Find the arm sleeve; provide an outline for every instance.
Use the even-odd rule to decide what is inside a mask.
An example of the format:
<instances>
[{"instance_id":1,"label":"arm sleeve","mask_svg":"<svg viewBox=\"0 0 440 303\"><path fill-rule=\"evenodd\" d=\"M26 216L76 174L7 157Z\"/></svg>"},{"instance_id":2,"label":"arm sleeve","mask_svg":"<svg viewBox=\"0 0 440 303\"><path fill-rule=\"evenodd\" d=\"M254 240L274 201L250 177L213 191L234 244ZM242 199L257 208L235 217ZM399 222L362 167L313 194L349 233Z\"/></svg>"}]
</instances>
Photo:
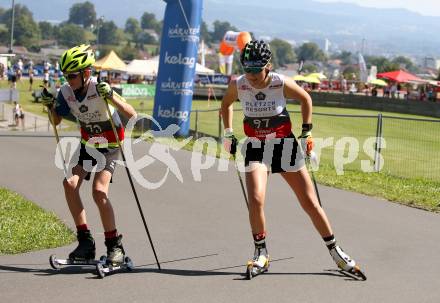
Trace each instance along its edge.
<instances>
[{"instance_id":1,"label":"arm sleeve","mask_svg":"<svg viewBox=\"0 0 440 303\"><path fill-rule=\"evenodd\" d=\"M69 115L70 111L70 108L67 103L61 92L62 91L60 91L57 96L55 110L58 116L65 116Z\"/></svg>"}]
</instances>

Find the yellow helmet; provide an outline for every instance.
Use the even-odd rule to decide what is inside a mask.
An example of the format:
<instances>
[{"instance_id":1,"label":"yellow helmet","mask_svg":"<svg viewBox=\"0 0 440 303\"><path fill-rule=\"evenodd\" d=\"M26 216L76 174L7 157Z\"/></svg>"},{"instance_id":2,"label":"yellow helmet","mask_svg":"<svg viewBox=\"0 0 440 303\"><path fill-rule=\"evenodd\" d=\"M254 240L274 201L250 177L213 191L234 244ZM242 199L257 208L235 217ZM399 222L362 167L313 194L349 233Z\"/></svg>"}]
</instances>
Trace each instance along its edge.
<instances>
[{"instance_id":1,"label":"yellow helmet","mask_svg":"<svg viewBox=\"0 0 440 303\"><path fill-rule=\"evenodd\" d=\"M76 46L64 52L65 53L61 56L60 63L60 67L63 73L66 73L79 71L91 66L95 61L95 56L93 51L89 45L81 44L83 45Z\"/></svg>"}]
</instances>

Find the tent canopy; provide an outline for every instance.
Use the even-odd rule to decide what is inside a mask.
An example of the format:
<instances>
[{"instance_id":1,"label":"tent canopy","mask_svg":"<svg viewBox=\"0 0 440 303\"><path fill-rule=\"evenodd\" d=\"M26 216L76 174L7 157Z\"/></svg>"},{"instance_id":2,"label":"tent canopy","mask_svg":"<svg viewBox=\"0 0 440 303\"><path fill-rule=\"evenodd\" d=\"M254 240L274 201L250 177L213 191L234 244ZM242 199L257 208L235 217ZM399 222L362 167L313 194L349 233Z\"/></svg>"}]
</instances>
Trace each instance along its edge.
<instances>
[{"instance_id":1,"label":"tent canopy","mask_svg":"<svg viewBox=\"0 0 440 303\"><path fill-rule=\"evenodd\" d=\"M93 65L97 70L118 71L125 71L127 67L127 66L118 56L112 49L109 54L102 58L96 61Z\"/></svg>"},{"instance_id":2,"label":"tent canopy","mask_svg":"<svg viewBox=\"0 0 440 303\"><path fill-rule=\"evenodd\" d=\"M399 71L394 71L382 73L377 74L377 78L382 78L387 79L391 81L398 82L418 81L423 81L423 80L416 76L402 70L397 70Z\"/></svg>"},{"instance_id":3,"label":"tent canopy","mask_svg":"<svg viewBox=\"0 0 440 303\"><path fill-rule=\"evenodd\" d=\"M147 60L134 60L130 62L127 66L126 70L127 74L149 76L158 74L159 64L159 57L157 57ZM197 62L196 69L196 74L214 74L215 71L205 67L198 63Z\"/></svg>"},{"instance_id":4,"label":"tent canopy","mask_svg":"<svg viewBox=\"0 0 440 303\"><path fill-rule=\"evenodd\" d=\"M135 59L128 64L126 70L127 74L132 75L153 76L158 74L158 61L153 59L149 60L139 60Z\"/></svg>"}]
</instances>

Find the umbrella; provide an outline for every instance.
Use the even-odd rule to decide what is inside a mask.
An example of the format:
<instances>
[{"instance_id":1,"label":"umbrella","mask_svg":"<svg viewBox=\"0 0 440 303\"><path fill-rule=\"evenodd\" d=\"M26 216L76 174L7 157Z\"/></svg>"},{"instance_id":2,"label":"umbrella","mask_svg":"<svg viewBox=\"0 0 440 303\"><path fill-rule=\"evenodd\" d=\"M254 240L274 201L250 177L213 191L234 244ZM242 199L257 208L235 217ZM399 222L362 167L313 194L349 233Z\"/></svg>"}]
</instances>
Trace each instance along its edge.
<instances>
[{"instance_id":1,"label":"umbrella","mask_svg":"<svg viewBox=\"0 0 440 303\"><path fill-rule=\"evenodd\" d=\"M305 77L302 75L297 75L292 78L296 81L305 81L306 77Z\"/></svg>"},{"instance_id":2,"label":"umbrella","mask_svg":"<svg viewBox=\"0 0 440 303\"><path fill-rule=\"evenodd\" d=\"M422 79L416 76L402 70L397 70L399 71L394 71L376 74L378 78L383 78L396 82L402 82L417 81L421 81Z\"/></svg>"},{"instance_id":3,"label":"umbrella","mask_svg":"<svg viewBox=\"0 0 440 303\"><path fill-rule=\"evenodd\" d=\"M314 77L319 79L320 80L327 79L327 77L322 73L312 73L307 76L309 77Z\"/></svg>"},{"instance_id":4,"label":"umbrella","mask_svg":"<svg viewBox=\"0 0 440 303\"><path fill-rule=\"evenodd\" d=\"M315 77L307 76L305 76L303 81L307 82L308 83L320 84L321 83L319 79Z\"/></svg>"},{"instance_id":5,"label":"umbrella","mask_svg":"<svg viewBox=\"0 0 440 303\"><path fill-rule=\"evenodd\" d=\"M379 86L386 86L388 85L387 82L383 81L385 80L379 79L374 79L370 81L367 83Z\"/></svg>"}]
</instances>

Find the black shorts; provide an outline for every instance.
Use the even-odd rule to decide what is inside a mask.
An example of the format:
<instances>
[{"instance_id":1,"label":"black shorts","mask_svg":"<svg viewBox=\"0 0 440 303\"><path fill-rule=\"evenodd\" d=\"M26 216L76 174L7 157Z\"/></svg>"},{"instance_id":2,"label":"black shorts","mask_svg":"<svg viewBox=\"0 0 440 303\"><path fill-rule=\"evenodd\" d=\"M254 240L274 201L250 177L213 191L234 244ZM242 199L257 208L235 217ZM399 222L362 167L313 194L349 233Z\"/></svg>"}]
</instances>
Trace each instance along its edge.
<instances>
[{"instance_id":1,"label":"black shorts","mask_svg":"<svg viewBox=\"0 0 440 303\"><path fill-rule=\"evenodd\" d=\"M79 148L79 159L77 165L79 165L88 172L84 180L90 180L91 175L91 171L98 163L98 158L100 161L96 171L107 170L113 175L116 165L116 161L119 157L120 148L96 148L90 147L89 149L97 151L98 153L91 152L92 155L88 153L85 144L81 143ZM100 152L103 155L99 155Z\"/></svg>"},{"instance_id":2,"label":"black shorts","mask_svg":"<svg viewBox=\"0 0 440 303\"><path fill-rule=\"evenodd\" d=\"M277 173L293 171L294 172L300 170L305 164L305 159L301 149L295 136L291 133L290 135L284 138L280 138L262 141L255 138L247 138L242 147L241 151L244 156L245 163L245 167L249 166L251 162L256 162L265 164L272 173Z\"/></svg>"}]
</instances>

